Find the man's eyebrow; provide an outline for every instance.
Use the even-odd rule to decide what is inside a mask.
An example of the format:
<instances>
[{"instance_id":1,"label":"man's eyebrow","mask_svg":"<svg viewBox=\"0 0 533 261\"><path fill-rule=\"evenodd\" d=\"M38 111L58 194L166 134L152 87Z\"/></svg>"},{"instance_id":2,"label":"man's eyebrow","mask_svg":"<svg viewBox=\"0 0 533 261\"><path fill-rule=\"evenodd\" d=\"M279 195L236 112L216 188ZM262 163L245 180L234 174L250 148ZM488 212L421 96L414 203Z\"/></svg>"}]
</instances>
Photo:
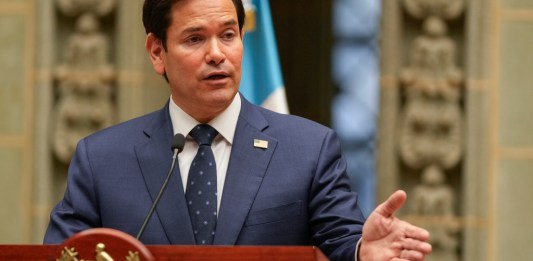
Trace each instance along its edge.
<instances>
[{"instance_id":1,"label":"man's eyebrow","mask_svg":"<svg viewBox=\"0 0 533 261\"><path fill-rule=\"evenodd\" d=\"M192 33L200 31L204 29L204 27L199 26L197 27L192 27L186 28L184 31L183 29L183 33Z\"/></svg>"},{"instance_id":2,"label":"man's eyebrow","mask_svg":"<svg viewBox=\"0 0 533 261\"><path fill-rule=\"evenodd\" d=\"M201 26L193 26L188 28L187 28L183 30L183 33L192 33L201 31L205 29L205 27ZM238 24L234 19L226 21L222 24L224 28L225 27L234 26Z\"/></svg>"}]
</instances>

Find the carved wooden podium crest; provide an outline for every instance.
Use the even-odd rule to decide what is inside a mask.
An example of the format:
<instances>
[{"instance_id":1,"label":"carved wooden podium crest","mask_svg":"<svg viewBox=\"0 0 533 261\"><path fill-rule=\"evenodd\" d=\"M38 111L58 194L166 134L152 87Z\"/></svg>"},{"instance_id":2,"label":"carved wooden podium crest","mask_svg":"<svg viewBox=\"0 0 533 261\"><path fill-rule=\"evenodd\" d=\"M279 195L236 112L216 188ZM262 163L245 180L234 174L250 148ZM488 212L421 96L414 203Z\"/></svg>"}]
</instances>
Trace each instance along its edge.
<instances>
[{"instance_id":1,"label":"carved wooden podium crest","mask_svg":"<svg viewBox=\"0 0 533 261\"><path fill-rule=\"evenodd\" d=\"M120 260L131 261L150 261L155 259L149 250L139 241L126 233L112 229L106 228L94 228L78 233L67 240L62 244L61 251L58 255L56 261L87 261L91 260L102 261Z\"/></svg>"}]
</instances>

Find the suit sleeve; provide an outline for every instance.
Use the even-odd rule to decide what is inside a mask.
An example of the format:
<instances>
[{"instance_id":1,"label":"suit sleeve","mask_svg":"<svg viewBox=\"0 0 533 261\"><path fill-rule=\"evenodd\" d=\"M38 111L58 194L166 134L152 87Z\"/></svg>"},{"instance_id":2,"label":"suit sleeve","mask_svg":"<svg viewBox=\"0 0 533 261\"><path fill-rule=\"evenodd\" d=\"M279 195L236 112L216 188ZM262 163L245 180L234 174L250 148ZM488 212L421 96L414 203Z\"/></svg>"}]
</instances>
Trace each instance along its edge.
<instances>
[{"instance_id":1,"label":"suit sleeve","mask_svg":"<svg viewBox=\"0 0 533 261\"><path fill-rule=\"evenodd\" d=\"M361 237L364 218L357 204L357 195L351 191L348 177L346 171L346 163L341 154L340 143L334 132L330 129L325 136L322 145L311 190L310 213L310 221L312 232L312 243L317 246L332 260L355 260L355 253L357 242Z\"/></svg>"},{"instance_id":2,"label":"suit sleeve","mask_svg":"<svg viewBox=\"0 0 533 261\"><path fill-rule=\"evenodd\" d=\"M78 145L69 167L67 179L67 187L63 198L53 209L50 215L50 221L44 239L44 244L59 244L74 234L83 230L94 227L100 227L97 202L95 194L95 188L89 158L87 152L87 144L85 139L80 141Z\"/></svg>"}]
</instances>

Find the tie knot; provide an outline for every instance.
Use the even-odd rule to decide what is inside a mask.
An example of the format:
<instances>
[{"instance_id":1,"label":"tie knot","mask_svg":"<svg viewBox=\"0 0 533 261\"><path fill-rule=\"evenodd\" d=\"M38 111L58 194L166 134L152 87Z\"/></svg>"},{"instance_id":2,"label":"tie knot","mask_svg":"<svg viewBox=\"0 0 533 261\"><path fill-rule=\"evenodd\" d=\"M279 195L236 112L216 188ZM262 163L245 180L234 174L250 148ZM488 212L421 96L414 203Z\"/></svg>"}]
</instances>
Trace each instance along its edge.
<instances>
[{"instance_id":1,"label":"tie knot","mask_svg":"<svg viewBox=\"0 0 533 261\"><path fill-rule=\"evenodd\" d=\"M190 134L190 136L194 138L199 145L206 145L210 146L213 140L218 133L214 128L207 124L199 124L193 128L189 134Z\"/></svg>"}]
</instances>

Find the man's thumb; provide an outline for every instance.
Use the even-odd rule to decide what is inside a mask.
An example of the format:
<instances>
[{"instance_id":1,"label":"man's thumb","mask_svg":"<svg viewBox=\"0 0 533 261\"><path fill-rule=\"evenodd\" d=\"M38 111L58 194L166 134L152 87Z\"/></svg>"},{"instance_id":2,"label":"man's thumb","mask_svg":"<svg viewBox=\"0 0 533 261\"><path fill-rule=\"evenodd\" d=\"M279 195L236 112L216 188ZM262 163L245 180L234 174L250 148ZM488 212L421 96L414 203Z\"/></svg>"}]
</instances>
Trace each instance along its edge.
<instances>
[{"instance_id":1,"label":"man's thumb","mask_svg":"<svg viewBox=\"0 0 533 261\"><path fill-rule=\"evenodd\" d=\"M382 215L386 217L389 217L393 215L395 211L396 211L401 208L404 204L406 200L407 196L405 191L402 190L398 190L392 194L386 201L379 206L378 212Z\"/></svg>"}]
</instances>

